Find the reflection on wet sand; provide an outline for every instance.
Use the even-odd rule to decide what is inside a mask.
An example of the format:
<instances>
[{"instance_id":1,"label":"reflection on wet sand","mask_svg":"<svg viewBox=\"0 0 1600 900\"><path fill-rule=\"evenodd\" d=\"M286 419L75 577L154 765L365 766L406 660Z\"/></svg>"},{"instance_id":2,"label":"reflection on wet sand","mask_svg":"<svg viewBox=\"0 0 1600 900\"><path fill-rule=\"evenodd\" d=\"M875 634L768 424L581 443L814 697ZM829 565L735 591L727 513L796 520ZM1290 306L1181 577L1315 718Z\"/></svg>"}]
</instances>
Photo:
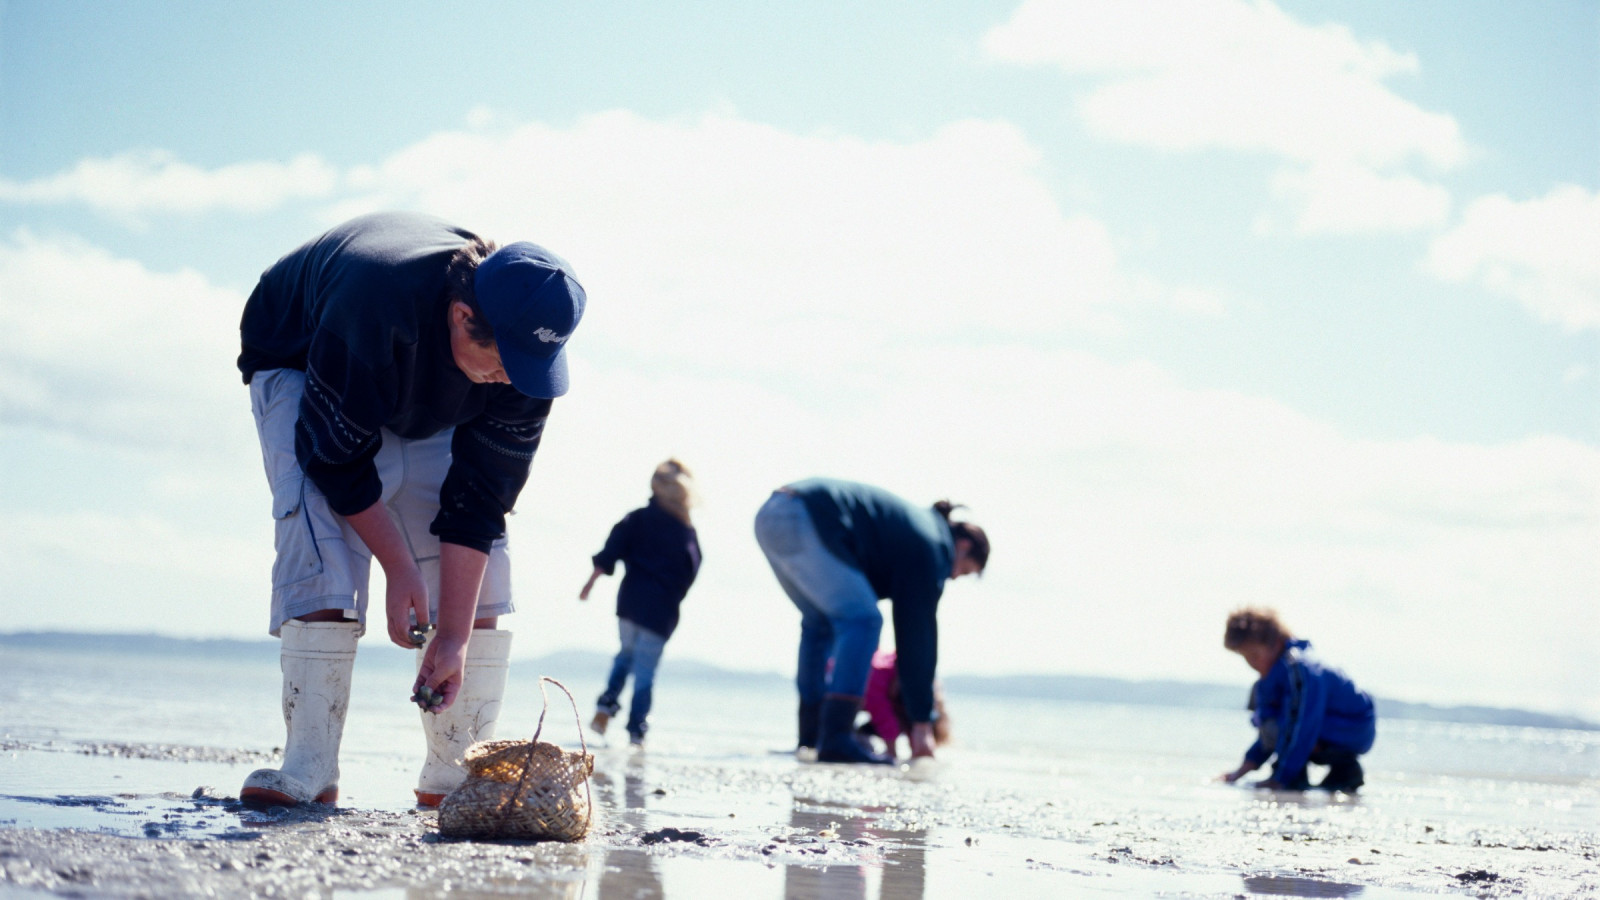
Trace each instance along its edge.
<instances>
[{"instance_id":1,"label":"reflection on wet sand","mask_svg":"<svg viewBox=\"0 0 1600 900\"><path fill-rule=\"evenodd\" d=\"M818 868L792 865L786 867L784 882L784 900L823 900L830 897L839 900L866 900L866 878L864 868L856 866L831 866Z\"/></svg>"},{"instance_id":2,"label":"reflection on wet sand","mask_svg":"<svg viewBox=\"0 0 1600 900\"><path fill-rule=\"evenodd\" d=\"M879 832L887 840L891 835L896 837L895 843L886 848L883 879L880 885L880 900L920 900L924 895L926 872L926 851L922 832Z\"/></svg>"},{"instance_id":3,"label":"reflection on wet sand","mask_svg":"<svg viewBox=\"0 0 1600 900\"><path fill-rule=\"evenodd\" d=\"M790 825L799 833L835 832L839 841L865 841L883 847L878 900L921 900L924 895L926 869L924 836L919 832L897 831L876 826L863 814L845 818L851 813L882 813L883 809L838 807L838 813L815 812L815 802L797 799L797 804L805 804L809 809L798 806L791 810ZM866 900L868 886L867 869L862 866L835 865L823 867L788 864L785 868L784 900Z\"/></svg>"},{"instance_id":4,"label":"reflection on wet sand","mask_svg":"<svg viewBox=\"0 0 1600 900\"><path fill-rule=\"evenodd\" d=\"M597 897L601 900L661 900L665 897L664 889L652 857L644 850L615 848L607 851L603 863L604 868L598 882Z\"/></svg>"},{"instance_id":5,"label":"reflection on wet sand","mask_svg":"<svg viewBox=\"0 0 1600 900\"><path fill-rule=\"evenodd\" d=\"M666 896L653 856L640 849L616 847L606 851L601 862L602 868L597 887L598 900L660 900ZM599 802L614 813L615 817L636 826L642 823L645 805L646 787L640 767L631 763L622 772L620 799L616 777L604 771L596 771L591 778Z\"/></svg>"},{"instance_id":6,"label":"reflection on wet sand","mask_svg":"<svg viewBox=\"0 0 1600 900\"><path fill-rule=\"evenodd\" d=\"M608 817L625 823L631 827L637 828L643 825L646 802L647 787L643 777L643 767L631 761L620 772L620 780L617 772L597 768L591 777L591 783L598 806L608 811Z\"/></svg>"}]
</instances>

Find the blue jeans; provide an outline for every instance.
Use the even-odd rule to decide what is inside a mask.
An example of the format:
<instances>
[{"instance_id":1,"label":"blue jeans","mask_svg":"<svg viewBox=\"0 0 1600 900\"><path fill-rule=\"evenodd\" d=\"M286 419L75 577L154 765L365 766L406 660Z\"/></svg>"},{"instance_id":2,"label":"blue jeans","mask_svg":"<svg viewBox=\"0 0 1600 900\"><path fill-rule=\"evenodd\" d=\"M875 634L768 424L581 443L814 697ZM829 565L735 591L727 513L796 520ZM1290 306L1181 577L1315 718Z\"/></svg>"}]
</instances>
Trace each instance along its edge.
<instances>
[{"instance_id":1,"label":"blue jeans","mask_svg":"<svg viewBox=\"0 0 1600 900\"><path fill-rule=\"evenodd\" d=\"M827 693L859 697L864 694L873 653L877 650L883 621L876 593L863 572L839 559L824 546L809 512L800 497L776 491L756 514L755 536L781 587L801 613L801 631L796 680L801 703L820 702ZM830 657L833 662L831 673L827 667Z\"/></svg>"},{"instance_id":2,"label":"blue jeans","mask_svg":"<svg viewBox=\"0 0 1600 900\"><path fill-rule=\"evenodd\" d=\"M614 660L605 691L597 700L596 708L614 717L621 710L620 697L629 674L633 675L634 685L627 726L630 737L635 740L642 740L648 729L647 718L651 707L655 672L666 643L666 638L627 619L618 618L620 649Z\"/></svg>"}]
</instances>

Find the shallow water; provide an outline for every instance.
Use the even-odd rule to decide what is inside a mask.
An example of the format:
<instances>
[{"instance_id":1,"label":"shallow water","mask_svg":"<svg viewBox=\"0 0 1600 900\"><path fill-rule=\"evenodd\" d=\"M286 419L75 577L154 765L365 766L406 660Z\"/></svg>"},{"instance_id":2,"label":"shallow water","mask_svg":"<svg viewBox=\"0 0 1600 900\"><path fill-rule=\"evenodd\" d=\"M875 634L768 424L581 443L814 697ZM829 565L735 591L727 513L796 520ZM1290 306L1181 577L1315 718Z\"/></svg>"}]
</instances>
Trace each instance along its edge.
<instances>
[{"instance_id":1,"label":"shallow water","mask_svg":"<svg viewBox=\"0 0 1600 900\"><path fill-rule=\"evenodd\" d=\"M131 847L171 847L200 887L292 896L309 876L324 896L409 897L505 895L691 897L711 893L779 897L970 897L987 890L1020 896L1399 896L1432 891L1478 896L1599 896L1600 735L1586 732L1385 720L1359 797L1276 795L1216 783L1211 776L1235 764L1250 736L1244 712L951 696L958 739L925 781L898 770L801 765L779 750L792 743L793 694L762 680L662 680L647 753L598 747L596 831L585 845L529 852L516 846L439 843L429 816L412 811L410 790L422 749L405 653L384 648L362 655L342 758L341 809L305 819L252 812L232 800L245 773L271 759L282 738L275 660L256 657L83 655L0 648L0 676L11 688L0 722L0 888L112 895L157 891ZM531 734L539 711L537 674L515 665L500 737ZM578 742L573 712L557 694L543 735L570 746ZM568 683L586 708L604 672L551 672ZM40 860L80 854L73 882ZM405 854L422 854L424 868L395 864ZM345 841L339 860L327 861L327 842Z\"/></svg>"}]
</instances>

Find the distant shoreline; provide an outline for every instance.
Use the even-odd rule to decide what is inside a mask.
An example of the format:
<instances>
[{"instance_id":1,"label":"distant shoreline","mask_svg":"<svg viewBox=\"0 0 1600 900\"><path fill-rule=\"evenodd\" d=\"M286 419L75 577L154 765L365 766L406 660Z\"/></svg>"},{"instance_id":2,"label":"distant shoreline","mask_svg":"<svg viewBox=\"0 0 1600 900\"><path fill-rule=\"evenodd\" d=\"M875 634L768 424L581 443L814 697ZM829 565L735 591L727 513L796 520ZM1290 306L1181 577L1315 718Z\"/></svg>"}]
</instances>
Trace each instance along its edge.
<instances>
[{"instance_id":1,"label":"distant shoreline","mask_svg":"<svg viewBox=\"0 0 1600 900\"><path fill-rule=\"evenodd\" d=\"M1039 700L1208 709L1244 709L1246 688L1243 684L1225 685L1164 680L1144 681L1109 677L1047 674L992 676L953 674L941 678L951 693ZM247 661L256 656L264 662L277 660L277 641L261 640L182 638L153 634L50 631L0 632L0 647L87 652L187 654ZM1376 697L1379 717L1504 726L1600 731L1600 724L1580 717L1511 708L1470 705L1441 706ZM669 677L735 681L746 685L756 682L788 683L789 677L775 673L732 670L695 660L670 658L662 662L662 673ZM539 663L551 669L603 669L610 663L610 655L575 649L519 660ZM410 665L409 657L395 654L392 663Z\"/></svg>"}]
</instances>

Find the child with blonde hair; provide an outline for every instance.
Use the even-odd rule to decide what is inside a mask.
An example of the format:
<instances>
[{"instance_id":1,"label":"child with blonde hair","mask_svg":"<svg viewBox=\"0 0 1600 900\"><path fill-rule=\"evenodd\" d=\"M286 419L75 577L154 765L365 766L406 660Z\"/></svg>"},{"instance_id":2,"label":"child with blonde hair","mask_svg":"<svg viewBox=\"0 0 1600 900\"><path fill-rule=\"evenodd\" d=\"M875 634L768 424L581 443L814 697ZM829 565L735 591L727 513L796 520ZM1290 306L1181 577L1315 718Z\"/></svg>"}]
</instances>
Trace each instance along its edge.
<instances>
[{"instance_id":1,"label":"child with blonde hair","mask_svg":"<svg viewBox=\"0 0 1600 900\"><path fill-rule=\"evenodd\" d=\"M652 495L647 505L629 513L613 527L602 550L592 558L594 570L578 596L586 601L599 576L612 574L618 561L625 565L625 573L617 594L617 611L620 645L604 690L597 701L591 729L602 736L611 719L621 711L620 697L630 674L634 684L627 726L631 744L642 747L648 727L647 718L652 705L655 671L666 643L679 623L679 608L697 574L702 557L689 510L696 501L692 474L679 460L670 459L657 466L651 478Z\"/></svg>"}]
</instances>

